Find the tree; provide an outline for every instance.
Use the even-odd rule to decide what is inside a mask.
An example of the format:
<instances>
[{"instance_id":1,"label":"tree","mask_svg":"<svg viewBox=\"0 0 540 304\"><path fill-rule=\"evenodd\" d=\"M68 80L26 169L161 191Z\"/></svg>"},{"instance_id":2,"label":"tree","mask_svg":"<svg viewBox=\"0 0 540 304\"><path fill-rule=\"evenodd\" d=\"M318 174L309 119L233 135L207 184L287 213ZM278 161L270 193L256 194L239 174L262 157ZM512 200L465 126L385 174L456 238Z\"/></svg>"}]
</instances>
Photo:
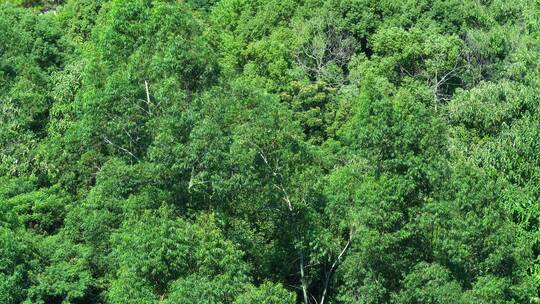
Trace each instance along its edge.
<instances>
[{"instance_id":1,"label":"tree","mask_svg":"<svg viewBox=\"0 0 540 304\"><path fill-rule=\"evenodd\" d=\"M0 0L0 299L1 303L267 303L271 304L422 303L503 303L526 304L539 302L540 273L538 135L540 11L536 0L467 0L268 0L96 0Z\"/></svg>"},{"instance_id":2,"label":"tree","mask_svg":"<svg viewBox=\"0 0 540 304\"><path fill-rule=\"evenodd\" d=\"M201 216L196 223L190 223L175 217L172 210L162 208L154 212L146 212L140 217L135 217L126 221L123 226L113 237L114 248L112 254L117 270L108 293L109 303L124 303L135 299L140 302L153 302L166 299L166 302L177 303L232 303L233 299L241 292L248 279L246 266L241 259L242 253L234 247L232 243L223 238L211 215Z\"/></svg>"},{"instance_id":3,"label":"tree","mask_svg":"<svg viewBox=\"0 0 540 304\"><path fill-rule=\"evenodd\" d=\"M343 303L377 303L390 301L393 294L400 291L401 282L417 263L429 256L429 250L421 231L412 227L425 203L433 198L443 179L447 165L445 159L446 139L442 123L426 105L429 101L428 94L418 95L403 89L395 91L384 79L375 79L365 81L350 122L341 129L341 146L343 165L333 173L328 191L331 195L328 207L329 216L340 223L341 229L352 233L351 246L338 270L338 292L335 296Z\"/></svg>"},{"instance_id":4,"label":"tree","mask_svg":"<svg viewBox=\"0 0 540 304\"><path fill-rule=\"evenodd\" d=\"M51 97L49 91L51 87L50 77L51 73L59 69L62 63L63 53L61 45L61 33L55 19L51 16L38 16L26 10L2 3L0 9L0 42L3 46L0 55L0 93L2 97L2 102L0 106L0 119L4 122L0 127L0 171L2 176L6 175L30 173L34 171L36 146L38 141L44 137L48 111L51 106Z\"/></svg>"}]
</instances>

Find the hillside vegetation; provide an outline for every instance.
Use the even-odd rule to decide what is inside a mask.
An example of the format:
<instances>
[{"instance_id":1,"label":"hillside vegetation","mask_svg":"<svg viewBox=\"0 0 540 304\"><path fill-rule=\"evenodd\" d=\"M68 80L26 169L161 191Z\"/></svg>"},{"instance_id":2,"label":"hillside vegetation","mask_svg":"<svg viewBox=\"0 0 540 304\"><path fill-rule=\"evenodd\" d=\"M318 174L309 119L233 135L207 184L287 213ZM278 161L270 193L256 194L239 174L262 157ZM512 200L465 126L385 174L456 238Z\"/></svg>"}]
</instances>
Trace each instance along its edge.
<instances>
[{"instance_id":1,"label":"hillside vegetation","mask_svg":"<svg viewBox=\"0 0 540 304\"><path fill-rule=\"evenodd\" d=\"M0 0L0 303L33 303L330 304L540 304L540 2L535 0L39 0Z\"/></svg>"}]
</instances>

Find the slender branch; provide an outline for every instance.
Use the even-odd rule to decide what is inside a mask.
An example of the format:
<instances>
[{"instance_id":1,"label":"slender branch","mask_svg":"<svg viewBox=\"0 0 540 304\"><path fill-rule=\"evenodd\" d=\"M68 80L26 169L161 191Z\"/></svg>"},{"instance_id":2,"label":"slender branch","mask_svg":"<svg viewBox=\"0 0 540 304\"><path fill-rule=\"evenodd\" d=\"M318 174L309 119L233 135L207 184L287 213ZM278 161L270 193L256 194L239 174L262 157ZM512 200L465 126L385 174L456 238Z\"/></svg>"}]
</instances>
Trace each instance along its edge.
<instances>
[{"instance_id":1,"label":"slender branch","mask_svg":"<svg viewBox=\"0 0 540 304\"><path fill-rule=\"evenodd\" d=\"M140 159L136 156L130 151L114 143L106 137L104 136L102 136L102 137L107 144L109 144L114 147L119 149L120 150L126 153L132 157L137 160L139 160Z\"/></svg>"},{"instance_id":2,"label":"slender branch","mask_svg":"<svg viewBox=\"0 0 540 304\"><path fill-rule=\"evenodd\" d=\"M151 113L151 106L152 104L150 98L149 90L148 86L148 83L145 79L145 86L146 96L147 100L146 101L148 107L148 111L150 115Z\"/></svg>"},{"instance_id":3,"label":"slender branch","mask_svg":"<svg viewBox=\"0 0 540 304\"><path fill-rule=\"evenodd\" d=\"M449 71L440 78L438 78L438 75L436 70L435 73L435 78L433 82L433 95L435 106L435 110L437 110L437 105L439 102L439 88L443 85L450 79L458 73L464 67L459 65L461 59L463 55L463 52L460 52L460 53L456 58L454 65Z\"/></svg>"},{"instance_id":4,"label":"slender branch","mask_svg":"<svg viewBox=\"0 0 540 304\"><path fill-rule=\"evenodd\" d=\"M284 195L283 199L287 204L289 211L293 211L292 204L288 194L285 188L282 186L278 184L274 184L274 187L281 191ZM258 154L260 155L263 160L263 161L270 170L271 171L273 176L277 177L281 175L274 170L270 164L268 160L264 154L261 148L256 145L254 146L256 146L258 150Z\"/></svg>"},{"instance_id":5,"label":"slender branch","mask_svg":"<svg viewBox=\"0 0 540 304\"><path fill-rule=\"evenodd\" d=\"M349 236L348 240L346 244L336 259L331 266L330 269L326 275L325 284L324 283L323 295L322 293L320 304L324 304L325 299L327 292L330 279L333 272L338 263L347 250L351 242L352 238L352 232L349 232Z\"/></svg>"},{"instance_id":6,"label":"slender branch","mask_svg":"<svg viewBox=\"0 0 540 304\"><path fill-rule=\"evenodd\" d=\"M300 268L301 280L302 290L303 294L304 304L309 304L309 299L307 291L307 284L305 279L304 268L304 258L302 250L300 253Z\"/></svg>"}]
</instances>

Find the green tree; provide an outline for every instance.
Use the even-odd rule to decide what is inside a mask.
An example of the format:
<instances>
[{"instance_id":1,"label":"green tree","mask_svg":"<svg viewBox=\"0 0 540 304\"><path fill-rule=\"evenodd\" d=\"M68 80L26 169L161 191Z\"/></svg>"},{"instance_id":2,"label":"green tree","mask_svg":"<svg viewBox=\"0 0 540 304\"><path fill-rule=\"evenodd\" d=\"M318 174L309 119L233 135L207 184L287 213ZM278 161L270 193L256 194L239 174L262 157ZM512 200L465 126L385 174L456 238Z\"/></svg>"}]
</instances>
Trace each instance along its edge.
<instances>
[{"instance_id":1,"label":"green tree","mask_svg":"<svg viewBox=\"0 0 540 304\"><path fill-rule=\"evenodd\" d=\"M141 216L128 219L120 230L113 237L113 256L118 269L111 284L108 299L110 303L124 303L135 300L142 303L153 303L160 299L172 303L232 303L233 299L241 292L248 280L247 267L241 259L242 253L230 242L224 239L216 225L214 218L210 215L202 216L193 224L176 217L171 210L163 208L157 211L145 213Z\"/></svg>"}]
</instances>

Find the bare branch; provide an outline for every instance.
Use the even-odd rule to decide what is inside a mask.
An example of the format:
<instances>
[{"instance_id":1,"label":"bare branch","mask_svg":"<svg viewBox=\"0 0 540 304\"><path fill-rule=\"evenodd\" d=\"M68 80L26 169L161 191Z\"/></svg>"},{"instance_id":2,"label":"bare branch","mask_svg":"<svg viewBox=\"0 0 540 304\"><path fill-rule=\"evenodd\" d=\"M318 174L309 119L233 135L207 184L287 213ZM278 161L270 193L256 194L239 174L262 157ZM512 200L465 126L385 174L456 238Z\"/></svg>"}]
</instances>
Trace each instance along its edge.
<instances>
[{"instance_id":1,"label":"bare branch","mask_svg":"<svg viewBox=\"0 0 540 304\"><path fill-rule=\"evenodd\" d=\"M352 238L352 232L349 232L349 237L347 242L338 256L331 266L327 274L326 275L325 283L323 291L321 298L320 304L324 304L325 299L327 292L330 279L332 274L335 269L335 268L347 250L351 242Z\"/></svg>"},{"instance_id":2,"label":"bare branch","mask_svg":"<svg viewBox=\"0 0 540 304\"><path fill-rule=\"evenodd\" d=\"M347 34L337 28L330 17L327 16L322 18L315 18L301 24L297 30L302 33L302 37L309 37L309 39L300 45L295 54L297 63L302 69L316 80L319 80L327 67L334 63L340 66L346 65L350 60L355 50L354 43L348 38Z\"/></svg>"},{"instance_id":3,"label":"bare branch","mask_svg":"<svg viewBox=\"0 0 540 304\"><path fill-rule=\"evenodd\" d=\"M273 169L269 162L267 158L260 147L258 145L254 144L258 151L257 152L261 157L266 165L270 170L271 171L273 176L278 177L282 175L277 172L277 171ZM287 204L289 211L293 211L292 204L288 194L286 190L282 185L278 184L274 184L274 187L281 191L284 195L283 199ZM276 169L278 168L276 163Z\"/></svg>"},{"instance_id":4,"label":"bare branch","mask_svg":"<svg viewBox=\"0 0 540 304\"><path fill-rule=\"evenodd\" d=\"M148 113L151 114L151 109L152 103L150 99L149 88L148 89L148 84L147 80L145 80L145 84L146 98L147 98L146 101L148 109Z\"/></svg>"},{"instance_id":5,"label":"bare branch","mask_svg":"<svg viewBox=\"0 0 540 304\"><path fill-rule=\"evenodd\" d=\"M114 143L106 137L104 136L102 136L102 137L106 143L126 153L132 157L137 160L139 160L140 159L136 156L130 151L125 148L122 147Z\"/></svg>"},{"instance_id":6,"label":"bare branch","mask_svg":"<svg viewBox=\"0 0 540 304\"><path fill-rule=\"evenodd\" d=\"M435 71L435 75L433 81L433 95L435 110L437 109L437 106L441 98L440 97L439 89L461 70L464 69L464 66L460 66L460 63L463 58L464 54L465 53L461 52L456 57L453 67L448 71L441 77L439 79L437 70Z\"/></svg>"},{"instance_id":7,"label":"bare branch","mask_svg":"<svg viewBox=\"0 0 540 304\"><path fill-rule=\"evenodd\" d=\"M307 283L305 278L304 269L304 257L303 252L300 252L300 267L301 281L303 296L304 302L305 304L309 304L309 299L307 291Z\"/></svg>"}]
</instances>

